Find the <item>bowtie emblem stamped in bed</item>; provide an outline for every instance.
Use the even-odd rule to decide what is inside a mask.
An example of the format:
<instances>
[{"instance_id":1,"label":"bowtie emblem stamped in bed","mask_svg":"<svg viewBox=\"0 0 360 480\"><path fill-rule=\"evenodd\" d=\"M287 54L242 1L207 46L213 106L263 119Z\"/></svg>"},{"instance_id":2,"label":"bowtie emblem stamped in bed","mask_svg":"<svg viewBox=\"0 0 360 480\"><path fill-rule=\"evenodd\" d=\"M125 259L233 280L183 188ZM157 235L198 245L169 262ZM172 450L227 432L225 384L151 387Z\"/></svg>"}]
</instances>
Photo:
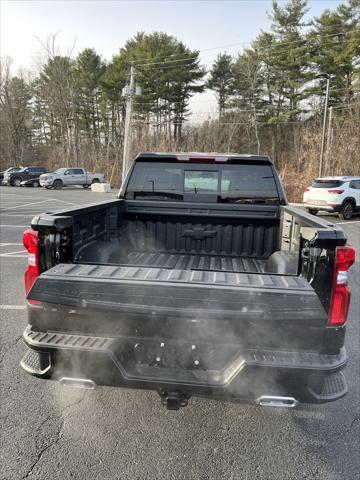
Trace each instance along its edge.
<instances>
[{"instance_id":1,"label":"bowtie emblem stamped in bed","mask_svg":"<svg viewBox=\"0 0 360 480\"><path fill-rule=\"evenodd\" d=\"M192 237L196 240L201 240L206 238L210 238L215 236L217 232L214 230L208 230L204 227L195 227L192 229L186 229L181 236Z\"/></svg>"}]
</instances>

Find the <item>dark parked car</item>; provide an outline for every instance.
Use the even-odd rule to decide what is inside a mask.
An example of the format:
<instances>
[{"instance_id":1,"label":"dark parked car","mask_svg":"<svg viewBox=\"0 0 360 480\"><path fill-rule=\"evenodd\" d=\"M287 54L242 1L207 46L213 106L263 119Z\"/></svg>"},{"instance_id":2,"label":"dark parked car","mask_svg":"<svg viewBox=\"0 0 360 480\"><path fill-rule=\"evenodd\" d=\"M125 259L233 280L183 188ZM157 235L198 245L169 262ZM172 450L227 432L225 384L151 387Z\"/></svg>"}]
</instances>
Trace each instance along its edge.
<instances>
[{"instance_id":1,"label":"dark parked car","mask_svg":"<svg viewBox=\"0 0 360 480\"><path fill-rule=\"evenodd\" d=\"M4 176L4 184L12 186L20 186L22 181L38 178L40 175L47 172L46 168L42 167L27 167L15 172L13 172Z\"/></svg>"},{"instance_id":2,"label":"dark parked car","mask_svg":"<svg viewBox=\"0 0 360 480\"><path fill-rule=\"evenodd\" d=\"M89 388L101 385L158 390L164 405L173 410L186 405L191 396L252 402L265 406L294 407L298 401L319 403L333 401L346 394L347 388L342 370L347 361L344 339L350 293L347 283L347 271L355 260L355 250L349 245L341 227L289 205L273 163L269 157L256 155L149 153L137 156L117 199L36 216L22 239L30 258L25 280L28 303L28 324L23 336L28 350L21 364L25 371L40 378L58 380L61 384Z\"/></svg>"},{"instance_id":3,"label":"dark parked car","mask_svg":"<svg viewBox=\"0 0 360 480\"><path fill-rule=\"evenodd\" d=\"M25 180L21 182L20 186L25 187L33 187L37 188L40 187L40 178L38 177L33 178L28 180Z\"/></svg>"},{"instance_id":4,"label":"dark parked car","mask_svg":"<svg viewBox=\"0 0 360 480\"><path fill-rule=\"evenodd\" d=\"M4 180L4 176L10 174L10 173L19 171L23 169L23 167L10 167L4 171L0 172L0 184L2 184Z\"/></svg>"}]
</instances>

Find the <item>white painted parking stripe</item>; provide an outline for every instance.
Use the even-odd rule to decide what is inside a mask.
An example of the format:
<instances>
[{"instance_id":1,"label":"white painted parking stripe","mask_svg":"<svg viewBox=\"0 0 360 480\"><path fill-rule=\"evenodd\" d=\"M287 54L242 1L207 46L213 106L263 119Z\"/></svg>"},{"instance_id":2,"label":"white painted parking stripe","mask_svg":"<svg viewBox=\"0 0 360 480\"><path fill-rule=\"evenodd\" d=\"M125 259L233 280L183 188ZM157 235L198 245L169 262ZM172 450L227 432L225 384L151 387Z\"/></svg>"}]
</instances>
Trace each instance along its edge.
<instances>
[{"instance_id":1,"label":"white painted parking stripe","mask_svg":"<svg viewBox=\"0 0 360 480\"><path fill-rule=\"evenodd\" d=\"M0 258L9 258L7 259L16 258L27 258L27 255L10 255L10 256L6 254L0 254Z\"/></svg>"},{"instance_id":2,"label":"white painted parking stripe","mask_svg":"<svg viewBox=\"0 0 360 480\"><path fill-rule=\"evenodd\" d=\"M26 253L26 250L23 249L21 250L10 252L6 252L1 254L1 256L9 256L17 254Z\"/></svg>"},{"instance_id":3,"label":"white painted parking stripe","mask_svg":"<svg viewBox=\"0 0 360 480\"><path fill-rule=\"evenodd\" d=\"M60 200L62 199L50 198L49 199L49 200L57 202L65 203L66 204L77 205L79 204L71 202Z\"/></svg>"},{"instance_id":4,"label":"white painted parking stripe","mask_svg":"<svg viewBox=\"0 0 360 480\"><path fill-rule=\"evenodd\" d=\"M10 207L8 207L2 210L2 211L6 211L12 209L20 208L25 207L27 207L31 205L40 204L48 202L48 199L40 201L36 202L33 202L26 204L19 205Z\"/></svg>"},{"instance_id":5,"label":"white painted parking stripe","mask_svg":"<svg viewBox=\"0 0 360 480\"><path fill-rule=\"evenodd\" d=\"M24 198L25 197L34 198L33 196L29 195L25 195L13 193L7 192L1 192L1 196L16 196ZM40 198L42 197L38 197L36 198Z\"/></svg>"},{"instance_id":6,"label":"white painted parking stripe","mask_svg":"<svg viewBox=\"0 0 360 480\"><path fill-rule=\"evenodd\" d=\"M0 247L9 246L19 246L24 244L21 243L0 243Z\"/></svg>"},{"instance_id":7,"label":"white painted parking stripe","mask_svg":"<svg viewBox=\"0 0 360 480\"><path fill-rule=\"evenodd\" d=\"M4 227L5 228L30 228L30 226L28 225L10 225L0 224L0 229Z\"/></svg>"},{"instance_id":8,"label":"white painted parking stripe","mask_svg":"<svg viewBox=\"0 0 360 480\"><path fill-rule=\"evenodd\" d=\"M26 309L26 305L0 305L0 310L22 310Z\"/></svg>"},{"instance_id":9,"label":"white painted parking stripe","mask_svg":"<svg viewBox=\"0 0 360 480\"><path fill-rule=\"evenodd\" d=\"M360 225L360 220L358 221L352 221L338 222L335 224L345 224L343 225L350 224L357 224L359 223Z\"/></svg>"}]
</instances>

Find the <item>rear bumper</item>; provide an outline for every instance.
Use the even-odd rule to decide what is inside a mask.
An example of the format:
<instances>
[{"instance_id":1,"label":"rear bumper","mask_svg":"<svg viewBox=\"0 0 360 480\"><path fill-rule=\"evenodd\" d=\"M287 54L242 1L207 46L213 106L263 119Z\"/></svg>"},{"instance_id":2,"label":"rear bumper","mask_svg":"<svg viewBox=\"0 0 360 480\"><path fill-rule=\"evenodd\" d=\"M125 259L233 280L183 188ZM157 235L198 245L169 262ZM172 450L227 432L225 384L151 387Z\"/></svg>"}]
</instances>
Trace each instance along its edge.
<instances>
[{"instance_id":1,"label":"rear bumper","mask_svg":"<svg viewBox=\"0 0 360 480\"><path fill-rule=\"evenodd\" d=\"M346 364L347 358L344 347L337 355L327 355L309 352L288 352L271 350L239 349L218 353L213 345L195 345L173 342L169 345L156 340L141 340L133 338L112 338L33 331L29 325L22 336L29 349L21 363L22 368L28 373L34 376L56 380L69 379L84 379L91 385L99 385L156 390L163 396L170 392L186 397L197 396L243 402L255 402L264 395L290 396L301 402L320 403L336 400L346 394L347 390L345 379L340 372Z\"/></svg>"},{"instance_id":2,"label":"rear bumper","mask_svg":"<svg viewBox=\"0 0 360 480\"><path fill-rule=\"evenodd\" d=\"M306 209L309 209L325 211L334 213L336 212L337 213L341 211L342 204L336 205L331 205L323 204L323 205L308 203L304 202L303 205Z\"/></svg>"}]
</instances>

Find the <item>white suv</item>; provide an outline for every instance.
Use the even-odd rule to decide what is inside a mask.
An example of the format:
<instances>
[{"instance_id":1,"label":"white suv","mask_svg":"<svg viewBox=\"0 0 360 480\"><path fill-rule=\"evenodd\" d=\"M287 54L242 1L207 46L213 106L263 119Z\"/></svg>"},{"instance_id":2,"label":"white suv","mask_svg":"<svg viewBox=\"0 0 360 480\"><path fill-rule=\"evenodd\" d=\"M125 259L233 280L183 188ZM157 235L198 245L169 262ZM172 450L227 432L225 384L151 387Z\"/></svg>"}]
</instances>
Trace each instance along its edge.
<instances>
[{"instance_id":1,"label":"white suv","mask_svg":"<svg viewBox=\"0 0 360 480\"><path fill-rule=\"evenodd\" d=\"M305 190L303 197L303 204L311 214L316 215L319 210L338 213L340 218L345 220L349 220L355 212L360 212L360 177L350 176L335 176L331 177L325 177L314 180L313 184Z\"/></svg>"}]
</instances>

